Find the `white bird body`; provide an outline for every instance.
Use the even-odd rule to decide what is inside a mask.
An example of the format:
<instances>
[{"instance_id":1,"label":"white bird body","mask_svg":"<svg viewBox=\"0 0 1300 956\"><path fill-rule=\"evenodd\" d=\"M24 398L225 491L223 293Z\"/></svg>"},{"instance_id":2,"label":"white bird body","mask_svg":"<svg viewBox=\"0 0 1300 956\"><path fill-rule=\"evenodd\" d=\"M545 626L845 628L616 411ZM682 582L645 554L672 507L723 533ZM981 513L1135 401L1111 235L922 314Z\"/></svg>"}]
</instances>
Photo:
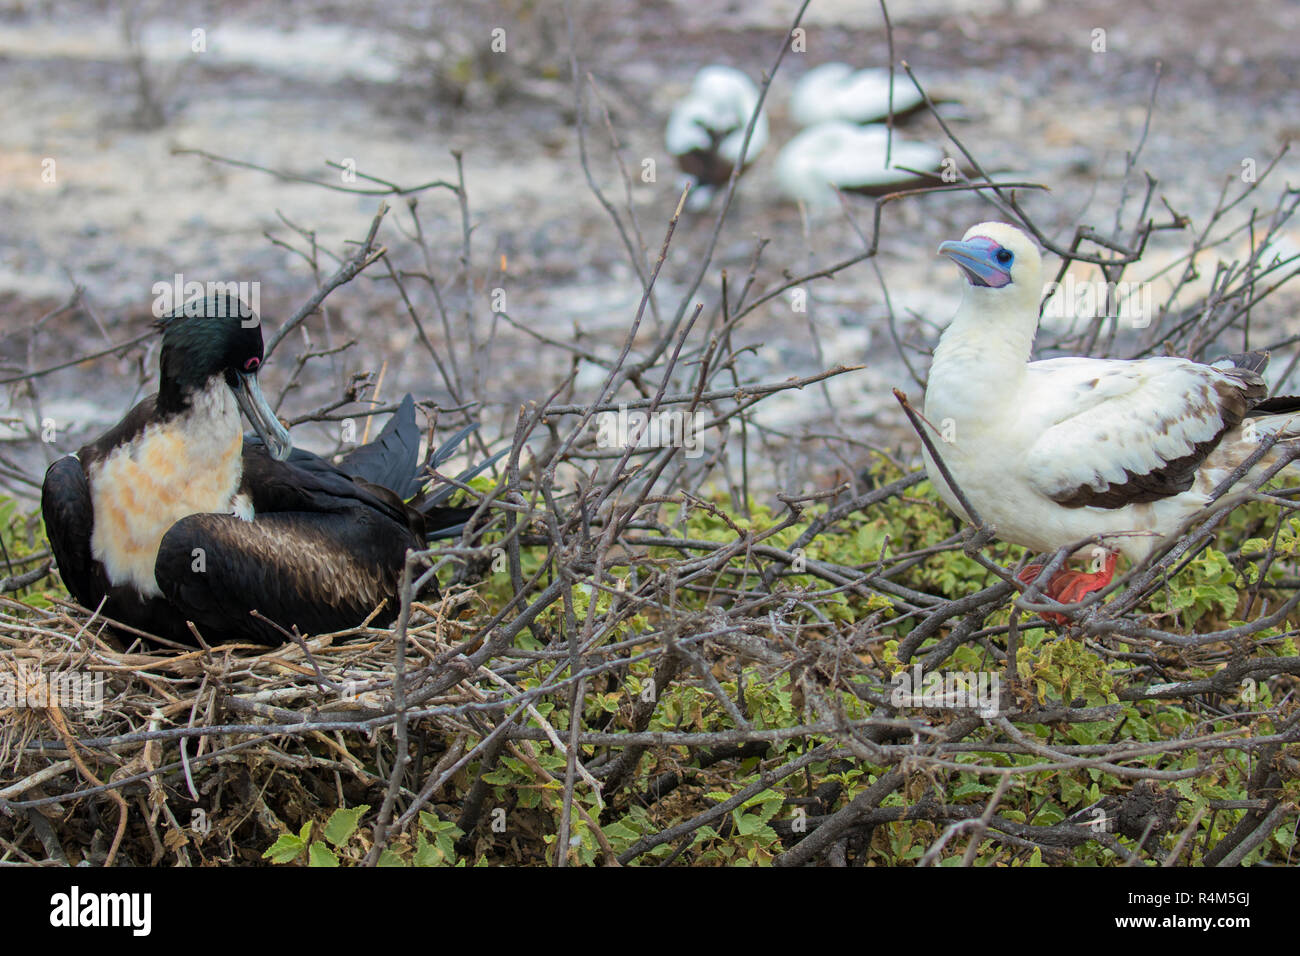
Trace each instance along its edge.
<instances>
[{"instance_id":1,"label":"white bird body","mask_svg":"<svg viewBox=\"0 0 1300 956\"><path fill-rule=\"evenodd\" d=\"M1131 361L1075 357L1029 362L1037 321L1042 268L1036 248L1021 232L1000 222L974 226L959 246L992 256L1009 251L1015 257L1000 288L971 281L960 309L936 348L926 392L925 415L944 440L935 444L957 485L999 538L1045 552L1100 534L1107 549L1139 561L1210 501L1210 493L1272 433L1285 440L1300 437L1300 399L1270 401L1270 414L1252 412L1267 392L1255 368L1229 361L1208 365L1172 356ZM926 467L943 500L958 514L969 520L928 453ZM949 253L969 274L988 266L954 251ZM1274 451L1254 467L1261 470L1276 460ZM979 273L997 283L999 272Z\"/></svg>"},{"instance_id":2,"label":"white bird body","mask_svg":"<svg viewBox=\"0 0 1300 956\"><path fill-rule=\"evenodd\" d=\"M809 69L796 83L790 97L789 115L797 125L807 127L830 121L845 121L857 124L883 122L890 114L890 75L887 69L866 69L855 72L849 64L833 62ZM894 76L893 113L896 117L917 109L923 102L923 97L905 77L900 74Z\"/></svg>"},{"instance_id":3,"label":"white bird body","mask_svg":"<svg viewBox=\"0 0 1300 956\"><path fill-rule=\"evenodd\" d=\"M716 188L725 183L740 160L748 125L758 105L760 91L747 75L730 67L714 65L702 68L697 74L687 95L675 105L669 117L665 134L666 148L676 157L691 180L698 184L689 201L692 208L704 208ZM762 111L755 122L748 147L744 153L744 165L750 165L764 148L769 137L769 127L766 112Z\"/></svg>"},{"instance_id":4,"label":"white bird body","mask_svg":"<svg viewBox=\"0 0 1300 956\"><path fill-rule=\"evenodd\" d=\"M834 207L838 202L835 189L881 194L924 181L911 170L937 174L944 160L943 151L932 145L905 140L895 132L889 151L890 166L885 165L888 131L880 126L863 127L840 120L809 127L794 137L778 155L775 173L782 191L791 198L815 208Z\"/></svg>"}]
</instances>

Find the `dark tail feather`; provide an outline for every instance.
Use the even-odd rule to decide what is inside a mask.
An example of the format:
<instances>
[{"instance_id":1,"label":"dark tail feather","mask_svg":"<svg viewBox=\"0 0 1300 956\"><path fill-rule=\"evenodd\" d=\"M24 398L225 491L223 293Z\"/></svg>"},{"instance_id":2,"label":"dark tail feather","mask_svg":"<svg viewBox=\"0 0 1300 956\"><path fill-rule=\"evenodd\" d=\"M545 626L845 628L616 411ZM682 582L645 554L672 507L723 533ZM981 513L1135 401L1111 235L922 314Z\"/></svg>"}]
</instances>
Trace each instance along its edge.
<instances>
[{"instance_id":1,"label":"dark tail feather","mask_svg":"<svg viewBox=\"0 0 1300 956\"><path fill-rule=\"evenodd\" d=\"M338 465L351 476L390 489L404 499L409 499L434 529L431 537L455 537L473 513L473 507L438 507L458 490L454 484L444 484L427 494L421 494L420 489L438 467L445 463L478 427L477 423L466 425L431 452L428 461L420 468L420 431L415 422L415 402L408 393L375 440L348 453ZM501 460L506 451L500 451L484 462L460 472L456 479L464 484Z\"/></svg>"},{"instance_id":2,"label":"dark tail feather","mask_svg":"<svg viewBox=\"0 0 1300 956\"><path fill-rule=\"evenodd\" d=\"M417 474L420 432L416 423L413 399L408 393L375 440L352 451L340 461L340 467L351 476L388 488L405 500L418 492L420 484Z\"/></svg>"},{"instance_id":3,"label":"dark tail feather","mask_svg":"<svg viewBox=\"0 0 1300 956\"><path fill-rule=\"evenodd\" d=\"M1266 350L1256 350L1250 352L1226 354L1214 360L1210 364L1215 367L1226 370L1233 369L1244 369L1261 375L1270 361L1270 353Z\"/></svg>"},{"instance_id":4,"label":"dark tail feather","mask_svg":"<svg viewBox=\"0 0 1300 956\"><path fill-rule=\"evenodd\" d=\"M468 436L479 428L478 423L471 423L460 430L436 449L430 456L425 468L431 471L447 461Z\"/></svg>"},{"instance_id":5,"label":"dark tail feather","mask_svg":"<svg viewBox=\"0 0 1300 956\"><path fill-rule=\"evenodd\" d=\"M1278 414L1300 413L1300 396L1273 396L1254 405L1247 413L1247 417L1253 417Z\"/></svg>"},{"instance_id":6,"label":"dark tail feather","mask_svg":"<svg viewBox=\"0 0 1300 956\"><path fill-rule=\"evenodd\" d=\"M443 483L431 491L419 494L410 502L426 519L426 538L430 540L457 537L478 506L446 507L442 504L453 496L459 489L456 484ZM432 472L449 460L464 440L478 428L478 424L470 424L452 436L431 454L421 477L427 479ZM455 480L463 485L500 461L510 450L505 449L480 463L463 470Z\"/></svg>"},{"instance_id":7,"label":"dark tail feather","mask_svg":"<svg viewBox=\"0 0 1300 956\"><path fill-rule=\"evenodd\" d=\"M509 451L508 447L493 455L481 463L466 469L456 476L456 481L463 484L482 473L502 459ZM423 500L420 507L422 511L428 508L434 508L450 498L458 489L456 485L447 483L439 487Z\"/></svg>"},{"instance_id":8,"label":"dark tail feather","mask_svg":"<svg viewBox=\"0 0 1300 956\"><path fill-rule=\"evenodd\" d=\"M1270 354L1266 349L1242 353L1236 353L1222 356L1210 364L1226 370L1237 369L1245 369L1261 375L1269 362ZM1300 412L1300 396L1287 396L1275 395L1255 402L1246 413L1246 417L1257 417L1279 414L1291 414Z\"/></svg>"},{"instance_id":9,"label":"dark tail feather","mask_svg":"<svg viewBox=\"0 0 1300 956\"><path fill-rule=\"evenodd\" d=\"M470 517L477 509L476 505L460 507L448 507L441 505L459 489L454 483L444 483L422 500L411 502L426 517L426 538L430 540L455 537L461 533ZM510 449L504 449L481 463L466 469L456 476L457 481L464 484L499 461Z\"/></svg>"},{"instance_id":10,"label":"dark tail feather","mask_svg":"<svg viewBox=\"0 0 1300 956\"><path fill-rule=\"evenodd\" d=\"M456 508L434 508L424 513L426 520L426 528L425 537L427 541L459 537L464 529L469 519L476 510L476 505Z\"/></svg>"}]
</instances>

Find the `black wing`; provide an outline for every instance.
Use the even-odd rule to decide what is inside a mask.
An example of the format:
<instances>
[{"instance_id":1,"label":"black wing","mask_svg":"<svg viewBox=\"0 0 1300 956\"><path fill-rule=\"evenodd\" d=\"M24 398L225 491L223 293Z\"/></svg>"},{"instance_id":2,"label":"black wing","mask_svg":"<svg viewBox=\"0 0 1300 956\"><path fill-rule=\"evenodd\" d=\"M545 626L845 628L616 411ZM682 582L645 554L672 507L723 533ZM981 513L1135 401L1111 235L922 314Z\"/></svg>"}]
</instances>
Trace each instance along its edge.
<instances>
[{"instance_id":1,"label":"black wing","mask_svg":"<svg viewBox=\"0 0 1300 956\"><path fill-rule=\"evenodd\" d=\"M256 516L279 512L301 512L331 514L350 512L359 507L373 510L399 524L410 526L418 517L392 490L354 478L320 456L297 449L285 461L275 461L260 440L246 436L243 451L243 474L241 490L250 496Z\"/></svg>"},{"instance_id":2,"label":"black wing","mask_svg":"<svg viewBox=\"0 0 1300 956\"><path fill-rule=\"evenodd\" d=\"M93 528L93 508L88 481L80 461L72 454L56 460L47 470L42 487L42 511L48 538L66 588L82 606L95 609L106 594L109 586L103 567L91 555L91 539Z\"/></svg>"},{"instance_id":3,"label":"black wing","mask_svg":"<svg viewBox=\"0 0 1300 956\"><path fill-rule=\"evenodd\" d=\"M338 466L311 452L295 448L283 463L272 459L258 436L246 433L244 445L244 491L251 496L256 514L293 511L312 512L334 512L359 504L373 508L412 529L423 541L458 536L476 507L448 507L443 504L459 490L450 482L421 490L432 472L448 460L478 425L465 426L432 452L423 467L417 468L419 435L415 425L413 402L409 393L376 440L350 452ZM456 479L464 483L491 467L510 451L506 449L461 472Z\"/></svg>"},{"instance_id":4,"label":"black wing","mask_svg":"<svg viewBox=\"0 0 1300 956\"><path fill-rule=\"evenodd\" d=\"M155 566L155 576L164 594L181 615L194 622L207 641L245 640L274 645L283 643L286 637L274 627L252 616L254 610L288 630L295 625L303 634L326 633L357 626L386 600L387 605L373 621L380 626L390 623L397 613L397 590L407 548L420 548L419 538L368 508L357 507L339 514L283 512L258 515L253 523L225 514L195 514L181 519L164 535Z\"/></svg>"},{"instance_id":5,"label":"black wing","mask_svg":"<svg viewBox=\"0 0 1300 956\"><path fill-rule=\"evenodd\" d=\"M419 446L421 435L416 422L413 399L408 392L375 440L352 451L341 460L340 467L344 472L370 483L390 489L403 499L411 498L420 489L417 475Z\"/></svg>"}]
</instances>

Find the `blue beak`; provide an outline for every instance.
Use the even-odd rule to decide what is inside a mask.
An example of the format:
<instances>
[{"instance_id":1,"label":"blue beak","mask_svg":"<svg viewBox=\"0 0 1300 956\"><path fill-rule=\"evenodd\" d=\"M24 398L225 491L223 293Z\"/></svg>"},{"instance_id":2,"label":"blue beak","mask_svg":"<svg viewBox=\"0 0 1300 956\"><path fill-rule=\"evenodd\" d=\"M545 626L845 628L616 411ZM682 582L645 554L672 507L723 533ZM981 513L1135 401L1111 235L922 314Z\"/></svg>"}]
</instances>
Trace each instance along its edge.
<instances>
[{"instance_id":1,"label":"blue beak","mask_svg":"<svg viewBox=\"0 0 1300 956\"><path fill-rule=\"evenodd\" d=\"M963 270L972 285L993 288L1001 288L1011 283L1010 268L997 262L995 257L1002 247L991 239L981 236L977 236L965 241L946 241L939 246L938 254L949 257Z\"/></svg>"}]
</instances>

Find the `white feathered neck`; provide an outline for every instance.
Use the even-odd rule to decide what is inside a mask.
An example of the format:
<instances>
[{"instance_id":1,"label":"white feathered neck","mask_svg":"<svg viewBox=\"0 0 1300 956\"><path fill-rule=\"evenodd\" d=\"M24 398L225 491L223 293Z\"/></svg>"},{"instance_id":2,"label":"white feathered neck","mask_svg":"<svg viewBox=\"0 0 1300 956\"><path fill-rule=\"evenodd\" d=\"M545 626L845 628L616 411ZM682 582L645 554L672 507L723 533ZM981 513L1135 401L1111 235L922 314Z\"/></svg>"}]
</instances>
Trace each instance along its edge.
<instances>
[{"instance_id":1,"label":"white feathered neck","mask_svg":"<svg viewBox=\"0 0 1300 956\"><path fill-rule=\"evenodd\" d=\"M961 306L936 347L930 374L930 383L941 383L949 398L966 407L970 414L980 415L982 404L993 400L1010 401L1024 379L1038 325L1041 267L1026 261L1016 268L1017 275L1014 284L997 289L965 284ZM1025 276L1018 274L1023 267Z\"/></svg>"}]
</instances>

